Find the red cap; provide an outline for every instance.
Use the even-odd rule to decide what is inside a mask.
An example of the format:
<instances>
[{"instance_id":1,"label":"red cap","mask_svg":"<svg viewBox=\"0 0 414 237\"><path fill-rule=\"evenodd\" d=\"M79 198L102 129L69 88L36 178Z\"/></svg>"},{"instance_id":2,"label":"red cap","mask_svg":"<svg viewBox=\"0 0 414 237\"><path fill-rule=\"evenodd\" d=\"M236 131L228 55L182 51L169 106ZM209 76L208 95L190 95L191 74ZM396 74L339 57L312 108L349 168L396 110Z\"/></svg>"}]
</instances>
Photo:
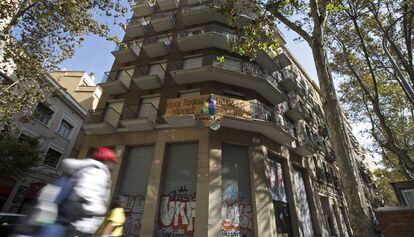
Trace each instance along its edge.
<instances>
[{"instance_id":1,"label":"red cap","mask_svg":"<svg viewBox=\"0 0 414 237\"><path fill-rule=\"evenodd\" d=\"M113 150L105 147L98 147L93 154L92 157L98 160L105 161L111 161L115 163L118 163L116 156Z\"/></svg>"}]
</instances>

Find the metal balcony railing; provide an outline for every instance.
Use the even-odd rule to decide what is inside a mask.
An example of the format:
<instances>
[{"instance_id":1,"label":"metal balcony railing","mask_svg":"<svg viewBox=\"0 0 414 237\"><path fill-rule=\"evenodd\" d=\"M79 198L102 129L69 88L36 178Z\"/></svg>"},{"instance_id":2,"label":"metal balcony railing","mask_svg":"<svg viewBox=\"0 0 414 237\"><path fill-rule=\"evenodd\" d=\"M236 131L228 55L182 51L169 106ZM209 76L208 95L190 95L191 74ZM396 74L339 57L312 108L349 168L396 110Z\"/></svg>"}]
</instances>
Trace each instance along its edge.
<instances>
[{"instance_id":1,"label":"metal balcony railing","mask_svg":"<svg viewBox=\"0 0 414 237\"><path fill-rule=\"evenodd\" d=\"M173 11L158 12L154 13L151 17L151 19L156 19L166 17L172 17L174 21L176 17L176 10L171 10Z\"/></svg>"},{"instance_id":2,"label":"metal balcony railing","mask_svg":"<svg viewBox=\"0 0 414 237\"><path fill-rule=\"evenodd\" d=\"M224 59L224 62L220 62L214 59L209 62L204 63L203 65L199 65L199 67L206 66L212 66L235 72L241 73L247 75L264 79L275 88L282 92L283 90L280 84L280 78L277 73L273 75L263 68L256 64L244 61L239 61L238 64L226 62L226 59ZM177 60L172 62L172 71L177 70L188 69L184 67L183 60ZM207 58L212 55L206 55L205 58ZM197 68L197 66L193 66L190 68Z\"/></svg>"},{"instance_id":3,"label":"metal balcony railing","mask_svg":"<svg viewBox=\"0 0 414 237\"><path fill-rule=\"evenodd\" d=\"M137 119L147 119L150 121L155 123L157 120L158 109L151 103L141 103L143 104L130 105L125 107L122 114L121 118L122 120Z\"/></svg>"},{"instance_id":4,"label":"metal balcony railing","mask_svg":"<svg viewBox=\"0 0 414 237\"><path fill-rule=\"evenodd\" d=\"M140 50L141 46L140 45L137 41L133 40L124 42L123 41L123 45L115 45L114 50L114 51L125 50L130 48L134 50Z\"/></svg>"},{"instance_id":5,"label":"metal balcony railing","mask_svg":"<svg viewBox=\"0 0 414 237\"><path fill-rule=\"evenodd\" d=\"M136 66L135 73L136 71L135 77L146 76L153 75L157 75L161 77L162 77L165 75L166 69L164 64L150 64L152 65L148 65L137 67Z\"/></svg>"},{"instance_id":6,"label":"metal balcony railing","mask_svg":"<svg viewBox=\"0 0 414 237\"><path fill-rule=\"evenodd\" d=\"M146 31L150 23L149 19L147 19L144 17L138 17L134 16L126 20L126 28L130 25L134 25L136 24L141 26L142 28L143 26Z\"/></svg>"},{"instance_id":7,"label":"metal balcony railing","mask_svg":"<svg viewBox=\"0 0 414 237\"><path fill-rule=\"evenodd\" d=\"M120 117L121 116L119 112L114 109L109 107L110 108L102 109L98 109L90 110L88 111L88 115L85 121L85 124L89 124L106 122L107 123L114 127L117 127Z\"/></svg>"},{"instance_id":8,"label":"metal balcony railing","mask_svg":"<svg viewBox=\"0 0 414 237\"><path fill-rule=\"evenodd\" d=\"M117 70L113 71L105 72L102 79L101 83L104 83L112 81L127 81L131 80L132 76L127 70Z\"/></svg>"},{"instance_id":9,"label":"metal balcony railing","mask_svg":"<svg viewBox=\"0 0 414 237\"><path fill-rule=\"evenodd\" d=\"M272 106L268 106L261 103L255 101L250 103L250 107L252 112L252 118L255 119L271 122L277 125L287 132L293 136L294 136L294 132L293 125L289 123L277 109L276 107Z\"/></svg>"},{"instance_id":10,"label":"metal balcony railing","mask_svg":"<svg viewBox=\"0 0 414 237\"><path fill-rule=\"evenodd\" d=\"M264 79L275 88L276 88L281 91L283 91L283 90L280 84L280 78L276 76L276 77L270 73L266 70L259 66L259 65L248 62L243 62L242 65L242 72L246 74L259 77Z\"/></svg>"},{"instance_id":11,"label":"metal balcony railing","mask_svg":"<svg viewBox=\"0 0 414 237\"><path fill-rule=\"evenodd\" d=\"M178 33L177 37L178 39L181 38L189 37L198 35L214 33L215 34L222 35L227 41L231 42L237 40L238 36L234 34L229 32L224 31L220 32L216 30L212 30L200 29L201 30L193 31L182 31Z\"/></svg>"},{"instance_id":12,"label":"metal balcony railing","mask_svg":"<svg viewBox=\"0 0 414 237\"><path fill-rule=\"evenodd\" d=\"M160 42L162 42L158 40L161 39L165 38L168 40L164 41L166 45L171 45L172 39L172 37L168 35L155 35L157 36L148 37L145 39L144 44L148 45L149 44Z\"/></svg>"},{"instance_id":13,"label":"metal balcony railing","mask_svg":"<svg viewBox=\"0 0 414 237\"><path fill-rule=\"evenodd\" d=\"M212 8L219 8L223 6L224 5L223 1L215 0L212 1L204 2L200 4L189 6L187 6L183 7L182 12L184 14L188 13L205 9Z\"/></svg>"}]
</instances>

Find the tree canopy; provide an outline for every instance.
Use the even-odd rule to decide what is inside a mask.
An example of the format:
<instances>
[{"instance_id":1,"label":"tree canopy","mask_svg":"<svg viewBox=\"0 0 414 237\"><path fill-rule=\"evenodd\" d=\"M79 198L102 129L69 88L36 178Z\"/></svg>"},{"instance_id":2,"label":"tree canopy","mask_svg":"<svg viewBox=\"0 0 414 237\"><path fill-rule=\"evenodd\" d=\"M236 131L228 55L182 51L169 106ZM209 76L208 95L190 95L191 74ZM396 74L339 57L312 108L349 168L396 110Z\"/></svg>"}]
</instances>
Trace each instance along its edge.
<instances>
[{"instance_id":1,"label":"tree canopy","mask_svg":"<svg viewBox=\"0 0 414 237\"><path fill-rule=\"evenodd\" d=\"M13 81L9 83L0 83L0 128L10 124L13 114L30 112L39 101L44 100L49 96L52 90L44 80L48 71L55 70L61 62L71 57L87 35L94 34L109 40L118 42L118 39L110 34L109 25L116 24L127 11L126 7L122 5L122 1L116 0L44 0L40 1L34 0L5 0L0 2L0 71L11 77Z\"/></svg>"}]
</instances>

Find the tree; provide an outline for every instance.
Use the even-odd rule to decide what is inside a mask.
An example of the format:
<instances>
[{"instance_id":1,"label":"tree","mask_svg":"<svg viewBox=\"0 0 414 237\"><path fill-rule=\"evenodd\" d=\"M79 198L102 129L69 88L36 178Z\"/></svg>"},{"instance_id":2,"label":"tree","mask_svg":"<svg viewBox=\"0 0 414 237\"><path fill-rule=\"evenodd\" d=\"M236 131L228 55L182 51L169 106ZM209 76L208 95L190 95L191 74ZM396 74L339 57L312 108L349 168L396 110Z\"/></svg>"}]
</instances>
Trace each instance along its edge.
<instances>
[{"instance_id":1,"label":"tree","mask_svg":"<svg viewBox=\"0 0 414 237\"><path fill-rule=\"evenodd\" d=\"M396 171L385 169L386 168L382 168L374 171L373 175L374 177L374 182L382 195L385 206L395 206L399 205L399 204L394 191L390 184L391 182L402 181L406 178Z\"/></svg>"},{"instance_id":2,"label":"tree","mask_svg":"<svg viewBox=\"0 0 414 237\"><path fill-rule=\"evenodd\" d=\"M414 131L413 111L414 107L412 98L406 86L413 87L405 82L404 74L410 77L412 66L412 47L414 43L411 32L412 24L408 27L406 18L411 18L413 24L414 3L403 0L397 1L383 0L343 1L343 11L337 13L331 22L330 28L330 48L333 60L332 67L337 74L343 76L343 81L340 86L343 102L353 121L367 123L371 125L369 132L376 142L376 147L383 155L387 167L399 172L409 179L414 178L414 160L410 154L414 149L414 139L412 135ZM387 50L384 45L384 40L388 40L388 36L393 38L391 54L387 54ZM398 58L400 67L393 63L393 57ZM383 30L392 28L385 25L392 25L394 30ZM411 59L411 63L403 61ZM383 9L380 14L378 9Z\"/></svg>"},{"instance_id":3,"label":"tree","mask_svg":"<svg viewBox=\"0 0 414 237\"><path fill-rule=\"evenodd\" d=\"M258 17L242 28L239 32L241 40L238 52L242 53L247 52L254 52L258 41L264 49L267 45L272 45L274 40L268 41L268 38L274 38L273 34L269 32L275 24L280 22L295 32L308 44L312 51L317 72L323 105L330 132L330 136L333 142L337 159L336 161L341 172L341 179L345 195L349 208L352 227L356 236L372 236L371 218L360 180L353 168L356 164L351 155L349 144L349 138L345 128L341 109L336 94L330 66L328 60L328 54L326 44L327 37L326 32L326 28L330 14L340 9L339 1L321 0L296 0L292 1L278 0L256 1L258 0L244 1L230 0L219 10L229 16L232 24L237 24L239 17L238 15L244 13L243 11L254 11Z\"/></svg>"},{"instance_id":4,"label":"tree","mask_svg":"<svg viewBox=\"0 0 414 237\"><path fill-rule=\"evenodd\" d=\"M29 172L31 168L35 166L40 162L42 158L42 154L40 150L38 139L22 135L19 137L14 134L10 133L5 135L0 135L0 178L7 177L11 177L18 178L22 177Z\"/></svg>"},{"instance_id":5,"label":"tree","mask_svg":"<svg viewBox=\"0 0 414 237\"><path fill-rule=\"evenodd\" d=\"M8 108L1 111L0 116L0 129L10 124L13 114L31 111L39 101L44 101L53 90L44 81L47 71L55 70L60 63L74 54L74 50L80 45L86 35L93 34L118 42L118 38L110 36L109 24L114 23L127 11L122 5L120 0L39 0L3 0L0 4L0 71L13 79L12 83L0 85L0 108ZM97 19L104 15L108 20L102 22Z\"/></svg>"}]
</instances>

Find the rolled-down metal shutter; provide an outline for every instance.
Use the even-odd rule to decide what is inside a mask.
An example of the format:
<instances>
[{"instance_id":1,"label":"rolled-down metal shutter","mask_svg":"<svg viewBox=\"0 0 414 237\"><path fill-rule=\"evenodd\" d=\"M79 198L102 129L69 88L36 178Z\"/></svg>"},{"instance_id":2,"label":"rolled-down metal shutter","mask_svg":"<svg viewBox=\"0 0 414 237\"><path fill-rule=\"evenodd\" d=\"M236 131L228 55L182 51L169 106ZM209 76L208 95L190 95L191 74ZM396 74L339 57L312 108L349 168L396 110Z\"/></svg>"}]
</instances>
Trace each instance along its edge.
<instances>
[{"instance_id":1,"label":"rolled-down metal shutter","mask_svg":"<svg viewBox=\"0 0 414 237\"><path fill-rule=\"evenodd\" d=\"M139 236L143 214L149 174L154 154L154 146L147 146L143 147L133 147L128 149L126 156L123 162L122 161L121 177L119 185L118 193L126 196L127 200L125 208L126 220L124 227L124 236Z\"/></svg>"},{"instance_id":2,"label":"rolled-down metal shutter","mask_svg":"<svg viewBox=\"0 0 414 237\"><path fill-rule=\"evenodd\" d=\"M253 213L249 169L248 148L244 146L226 144L222 144L222 232L222 236L241 236L250 237L254 236Z\"/></svg>"},{"instance_id":3,"label":"rolled-down metal shutter","mask_svg":"<svg viewBox=\"0 0 414 237\"><path fill-rule=\"evenodd\" d=\"M198 143L184 143L182 144L171 144L167 146L166 159L165 157L161 193L161 198L159 212L158 228L156 236L159 237L170 236L170 234L175 234L178 236L193 236L194 230L194 226L196 215L196 193L197 173Z\"/></svg>"},{"instance_id":4,"label":"rolled-down metal shutter","mask_svg":"<svg viewBox=\"0 0 414 237\"><path fill-rule=\"evenodd\" d=\"M293 171L294 181L296 190L294 192L297 198L297 202L299 202L295 205L299 206L299 211L298 216L300 228L303 237L313 237L314 235L312 220L309 205L307 196L306 191L305 184L303 179L303 175L302 171L295 168Z\"/></svg>"}]
</instances>

